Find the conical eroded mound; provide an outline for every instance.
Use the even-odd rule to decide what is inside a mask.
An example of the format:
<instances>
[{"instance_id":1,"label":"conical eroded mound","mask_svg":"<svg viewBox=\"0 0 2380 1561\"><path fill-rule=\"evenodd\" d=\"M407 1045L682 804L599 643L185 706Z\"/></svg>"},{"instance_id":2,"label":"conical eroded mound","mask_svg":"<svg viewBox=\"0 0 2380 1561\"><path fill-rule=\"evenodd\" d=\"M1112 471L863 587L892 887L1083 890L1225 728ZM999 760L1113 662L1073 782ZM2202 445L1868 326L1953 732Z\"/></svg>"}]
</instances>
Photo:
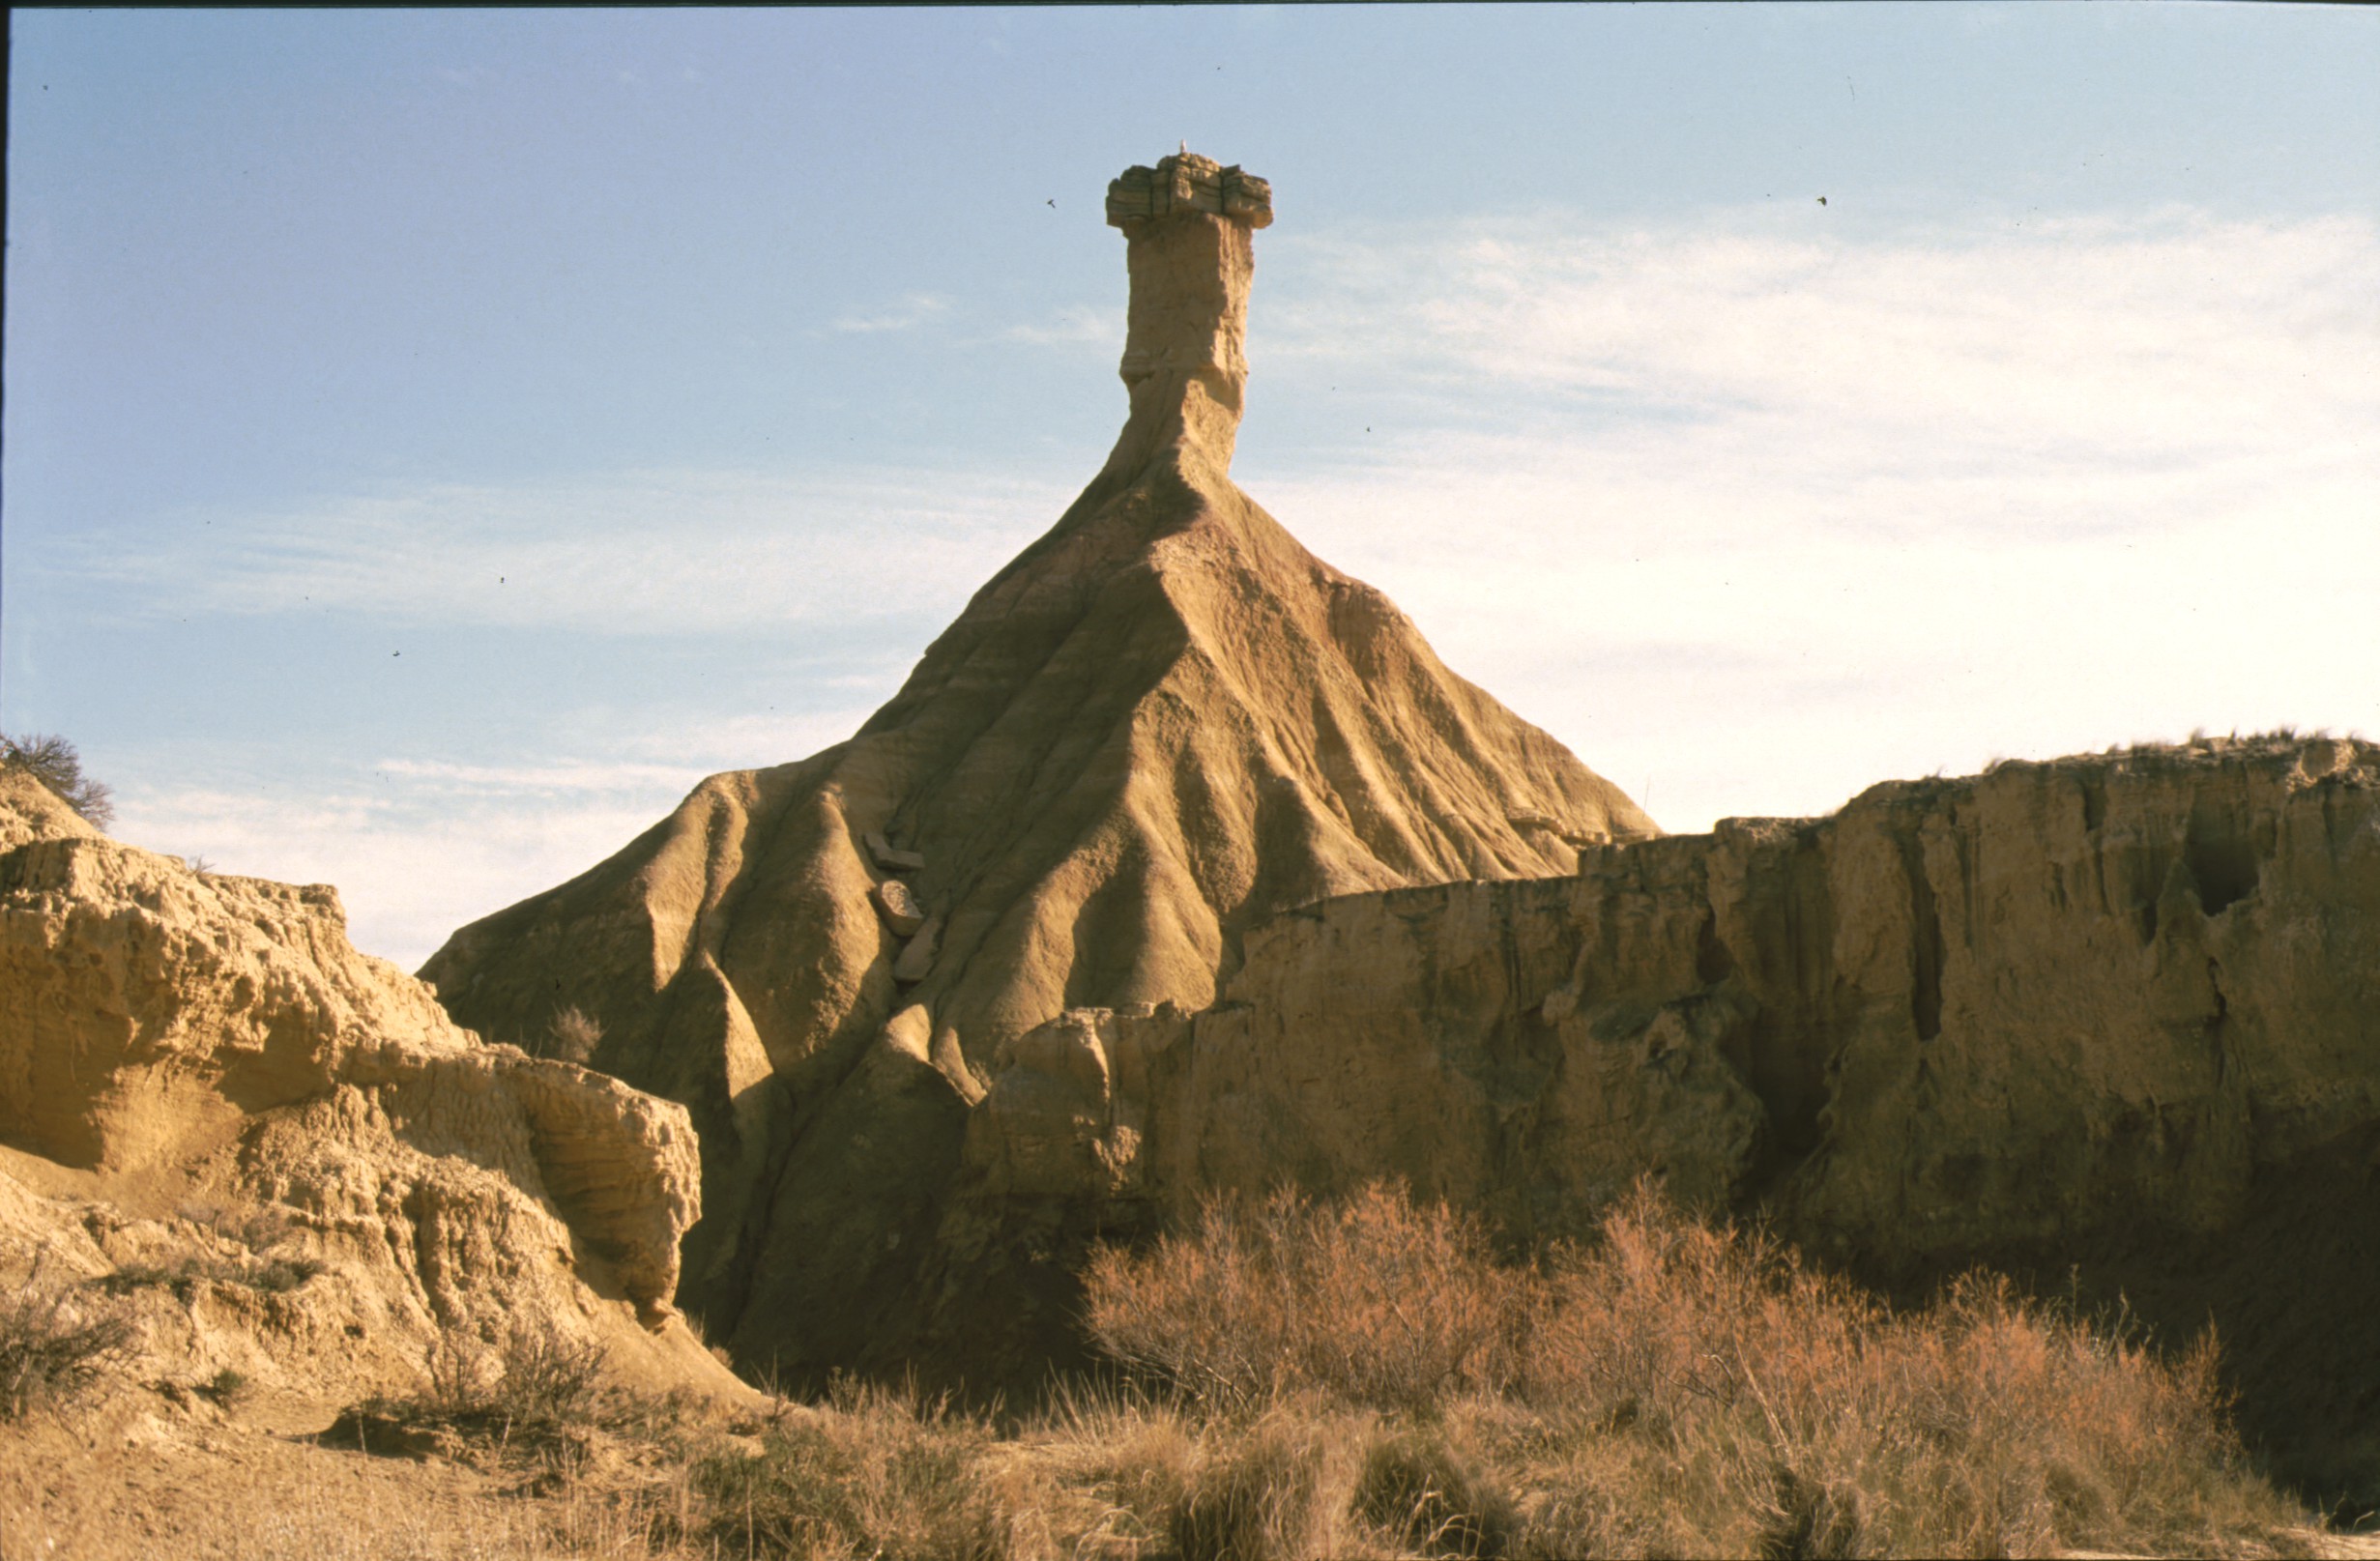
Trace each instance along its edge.
<instances>
[{"instance_id":1,"label":"conical eroded mound","mask_svg":"<svg viewBox=\"0 0 2380 1561\"><path fill-rule=\"evenodd\" d=\"M1315 898L1420 882L1569 873L1580 843L1656 832L1643 812L1552 739L1446 669L1393 603L1312 557L1227 476L1245 373L1241 340L1261 183L1192 157L1119 181L1134 292L1124 370L1133 411L1107 467L1057 525L983 588L890 701L850 740L795 765L712 776L655 828L582 877L462 930L423 968L456 1019L493 1038L537 1045L570 1007L601 1021L597 1064L689 1104L704 1141L706 1222L688 1237L686 1300L743 1358L793 1373L893 1359L904 1334L959 1297L919 1296L913 1282L936 1244L964 1123L999 1047L1070 1006L1207 1005L1253 919ZM1149 189L1190 193L1151 215Z\"/></svg>"}]
</instances>

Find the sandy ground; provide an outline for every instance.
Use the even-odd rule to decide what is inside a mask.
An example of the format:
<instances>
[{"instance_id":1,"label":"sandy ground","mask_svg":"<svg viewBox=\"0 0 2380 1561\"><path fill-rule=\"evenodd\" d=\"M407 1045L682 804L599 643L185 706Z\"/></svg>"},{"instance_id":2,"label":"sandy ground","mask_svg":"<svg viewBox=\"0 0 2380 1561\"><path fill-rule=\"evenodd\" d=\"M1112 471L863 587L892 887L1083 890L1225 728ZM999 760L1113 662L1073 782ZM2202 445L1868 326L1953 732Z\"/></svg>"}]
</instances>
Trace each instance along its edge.
<instances>
[{"instance_id":1,"label":"sandy ground","mask_svg":"<svg viewBox=\"0 0 2380 1561\"><path fill-rule=\"evenodd\" d=\"M180 1425L127 1403L71 1424L48 1418L0 1430L0 1561L127 1561L131 1558L318 1558L327 1561L455 1561L477 1557L647 1556L646 1537L589 1491L539 1495L521 1490L519 1473L497 1477L447 1460L377 1456L317 1443L305 1428L229 1422L206 1410Z\"/></svg>"}]
</instances>

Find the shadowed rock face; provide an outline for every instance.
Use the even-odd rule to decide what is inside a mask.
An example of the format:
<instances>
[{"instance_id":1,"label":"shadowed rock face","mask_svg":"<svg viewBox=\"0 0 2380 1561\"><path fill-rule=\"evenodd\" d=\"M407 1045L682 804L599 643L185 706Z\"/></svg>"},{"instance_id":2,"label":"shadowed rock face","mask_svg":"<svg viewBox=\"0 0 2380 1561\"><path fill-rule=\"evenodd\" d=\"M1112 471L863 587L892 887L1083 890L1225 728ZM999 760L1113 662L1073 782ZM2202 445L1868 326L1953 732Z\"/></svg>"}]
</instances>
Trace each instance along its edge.
<instances>
[{"instance_id":1,"label":"shadowed rock face","mask_svg":"<svg viewBox=\"0 0 2380 1561\"><path fill-rule=\"evenodd\" d=\"M1123 366L1131 412L1108 463L1054 528L986 584L891 700L851 740L795 765L712 777L653 829L579 879L459 931L422 969L457 1020L500 1040L534 1038L568 1004L602 1020L601 1067L690 1105L703 1140L707 1219L688 1242L686 1298L744 1359L800 1381L835 1366L899 1364L953 1313L1000 1309L956 1277L947 1295L919 1288L926 1269L964 1276L943 1225L965 1128L1001 1047L1072 1006L1206 1005L1237 963L1241 931L1282 907L1370 888L1566 871L1580 844L1656 833L1647 816L1552 739L1446 670L1391 602L1310 556L1227 475L1243 398L1252 229L1271 216L1263 182L1188 156L1128 173L1110 193L1134 286Z\"/></svg>"},{"instance_id":2,"label":"shadowed rock face","mask_svg":"<svg viewBox=\"0 0 2380 1561\"><path fill-rule=\"evenodd\" d=\"M1727 820L1715 833L1589 849L1573 877L1360 893L1300 908L1251 929L1222 1001L1200 1015L1072 1014L1013 1048L969 1140L970 1196L1042 1199L1059 1227L1088 1229L1186 1211L1205 1191L1293 1182L1333 1193L1383 1176L1484 1213L1520 1240L1582 1234L1614 1195L1648 1171L1690 1199L1766 1215L1810 1253L1909 1294L1979 1259L2109 1302L2120 1292L2177 1344L2213 1319L2232 1362L2248 1429L2314 1494L2380 1498L2369 1410L2380 1398L2380 1339L2366 1321L2380 1262L2380 747L2354 740L2268 738L2002 766L1981 778L1883 784L1822 821Z\"/></svg>"},{"instance_id":3,"label":"shadowed rock face","mask_svg":"<svg viewBox=\"0 0 2380 1561\"><path fill-rule=\"evenodd\" d=\"M1154 1170L1173 1187L1258 1186L1286 1170L1320 1187L1393 1174L1535 1235L1570 1233L1643 1170L1706 1203L1767 1202L1822 1252L1924 1259L2151 1216L2184 1230L2213 1230L2237 1221L2255 1169L2371 1124L2380 1105L2380 750L2348 739L2007 764L1984 778L1880 785L1822 821L1730 820L1713 834L1587 850L1576 876L1531 882L1452 884L1328 900L1253 929L1225 1002L1196 1018L1191 1068L1155 1113Z\"/></svg>"}]
</instances>

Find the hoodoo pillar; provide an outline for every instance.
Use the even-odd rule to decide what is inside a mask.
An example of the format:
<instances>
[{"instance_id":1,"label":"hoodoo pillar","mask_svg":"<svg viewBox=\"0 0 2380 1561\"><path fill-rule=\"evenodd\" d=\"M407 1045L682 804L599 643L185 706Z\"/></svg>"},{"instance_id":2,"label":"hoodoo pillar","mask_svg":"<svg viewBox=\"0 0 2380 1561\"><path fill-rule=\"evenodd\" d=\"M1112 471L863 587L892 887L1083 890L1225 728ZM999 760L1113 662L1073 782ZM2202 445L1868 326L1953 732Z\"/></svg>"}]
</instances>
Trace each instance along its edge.
<instances>
[{"instance_id":1,"label":"hoodoo pillar","mask_svg":"<svg viewBox=\"0 0 2380 1561\"><path fill-rule=\"evenodd\" d=\"M1109 186L1105 215L1126 237L1130 288L1126 344L1119 370L1131 397L1131 416L1109 465L1138 467L1160 448L1177 443L1212 463L1218 476L1228 471L1243 403L1247 306L1253 274L1252 232L1272 220L1270 186L1264 180L1186 151L1148 167L1133 166Z\"/></svg>"}]
</instances>

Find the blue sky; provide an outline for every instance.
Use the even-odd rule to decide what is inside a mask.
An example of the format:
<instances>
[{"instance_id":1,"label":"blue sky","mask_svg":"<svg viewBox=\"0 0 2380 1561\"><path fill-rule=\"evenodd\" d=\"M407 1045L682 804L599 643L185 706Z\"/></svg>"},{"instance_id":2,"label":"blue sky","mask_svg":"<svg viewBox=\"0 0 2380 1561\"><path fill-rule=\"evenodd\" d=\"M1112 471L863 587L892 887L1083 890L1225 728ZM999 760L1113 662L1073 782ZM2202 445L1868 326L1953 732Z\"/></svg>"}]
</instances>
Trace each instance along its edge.
<instances>
[{"instance_id":1,"label":"blue sky","mask_svg":"<svg viewBox=\"0 0 2380 1561\"><path fill-rule=\"evenodd\" d=\"M1181 141L1272 179L1280 219L1260 238L1249 408L1234 475L1318 553L1397 596L1448 659L1685 830L1727 814L1824 812L1873 780L2237 726L2380 726L2380 15L2342 7L2049 5L989 11L16 13L11 96L0 726L69 735L120 797L120 835L235 870L341 885L362 946L415 964L452 928L608 854L710 770L797 758L856 727L986 574L1043 530L1098 465L1121 419L1122 243L1098 217L1106 180Z\"/></svg>"}]
</instances>

